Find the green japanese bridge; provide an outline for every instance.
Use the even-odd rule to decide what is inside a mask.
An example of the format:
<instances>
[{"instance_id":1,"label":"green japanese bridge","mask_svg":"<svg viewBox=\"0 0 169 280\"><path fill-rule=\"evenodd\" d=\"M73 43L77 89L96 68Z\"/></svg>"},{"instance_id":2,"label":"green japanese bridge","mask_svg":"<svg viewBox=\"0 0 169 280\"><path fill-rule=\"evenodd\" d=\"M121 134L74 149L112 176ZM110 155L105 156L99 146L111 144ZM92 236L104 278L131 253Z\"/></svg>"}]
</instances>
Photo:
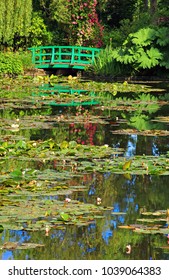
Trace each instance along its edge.
<instances>
[{"instance_id":1,"label":"green japanese bridge","mask_svg":"<svg viewBox=\"0 0 169 280\"><path fill-rule=\"evenodd\" d=\"M88 66L94 63L94 60L96 56L97 56L101 49L97 48L93 48L77 46L44 46L40 47L33 47L28 49L32 52L32 61L36 68L46 69L52 68L50 69L61 68L68 68L75 69L84 70L86 66Z\"/></svg>"}]
</instances>

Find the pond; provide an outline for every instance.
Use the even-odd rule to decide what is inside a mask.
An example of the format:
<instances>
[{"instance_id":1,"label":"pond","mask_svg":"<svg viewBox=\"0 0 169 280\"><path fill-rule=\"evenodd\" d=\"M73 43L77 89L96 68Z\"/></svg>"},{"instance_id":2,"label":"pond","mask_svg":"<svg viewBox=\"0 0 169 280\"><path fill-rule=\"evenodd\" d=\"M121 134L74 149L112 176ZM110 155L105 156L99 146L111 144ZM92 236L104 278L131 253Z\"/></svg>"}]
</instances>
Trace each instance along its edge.
<instances>
[{"instance_id":1,"label":"pond","mask_svg":"<svg viewBox=\"0 0 169 280\"><path fill-rule=\"evenodd\" d=\"M168 84L157 84L153 85L122 83L105 83L79 80L70 76L65 78L53 76L51 77L29 77L14 79L8 78L1 80L2 86L0 108L0 246L0 255L2 260L56 260L98 260L102 259L119 260L143 260L152 259L162 260L169 259L169 190L168 186L169 174L169 114L169 101Z\"/></svg>"}]
</instances>

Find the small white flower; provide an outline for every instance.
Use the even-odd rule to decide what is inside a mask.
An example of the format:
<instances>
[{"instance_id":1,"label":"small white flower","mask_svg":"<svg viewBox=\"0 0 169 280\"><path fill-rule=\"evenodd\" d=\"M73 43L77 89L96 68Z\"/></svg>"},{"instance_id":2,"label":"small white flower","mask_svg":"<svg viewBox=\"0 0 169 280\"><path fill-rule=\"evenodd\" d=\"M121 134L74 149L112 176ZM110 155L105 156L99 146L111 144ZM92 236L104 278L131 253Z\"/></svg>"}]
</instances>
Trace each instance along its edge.
<instances>
[{"instance_id":1,"label":"small white flower","mask_svg":"<svg viewBox=\"0 0 169 280\"><path fill-rule=\"evenodd\" d=\"M71 203L71 199L69 198L65 198L65 202L69 203L70 201Z\"/></svg>"},{"instance_id":2,"label":"small white flower","mask_svg":"<svg viewBox=\"0 0 169 280\"><path fill-rule=\"evenodd\" d=\"M126 246L126 253L129 254L131 253L131 245L130 244Z\"/></svg>"},{"instance_id":3,"label":"small white flower","mask_svg":"<svg viewBox=\"0 0 169 280\"><path fill-rule=\"evenodd\" d=\"M19 124L11 124L11 127L14 128L18 128L19 126Z\"/></svg>"},{"instance_id":4,"label":"small white flower","mask_svg":"<svg viewBox=\"0 0 169 280\"><path fill-rule=\"evenodd\" d=\"M101 198L97 197L96 201L97 205L100 205L101 203Z\"/></svg>"}]
</instances>

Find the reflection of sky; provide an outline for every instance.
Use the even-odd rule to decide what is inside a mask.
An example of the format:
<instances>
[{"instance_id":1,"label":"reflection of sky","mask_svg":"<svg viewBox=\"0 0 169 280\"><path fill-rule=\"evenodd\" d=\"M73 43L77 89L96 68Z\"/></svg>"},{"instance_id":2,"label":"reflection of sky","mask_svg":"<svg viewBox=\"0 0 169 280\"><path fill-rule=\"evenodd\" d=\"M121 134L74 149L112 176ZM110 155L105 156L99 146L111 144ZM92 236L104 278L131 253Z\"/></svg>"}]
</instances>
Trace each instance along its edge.
<instances>
[{"instance_id":1,"label":"reflection of sky","mask_svg":"<svg viewBox=\"0 0 169 280\"><path fill-rule=\"evenodd\" d=\"M124 154L125 157L131 157L136 155L136 150L138 142L138 135L132 134L134 135L130 135L128 140L126 150ZM156 137L153 137L153 140L151 146L152 155L155 156L159 156L160 154L159 152L159 148L156 143ZM120 143L116 143L118 144L114 145L114 148L116 148L120 147Z\"/></svg>"},{"instance_id":2,"label":"reflection of sky","mask_svg":"<svg viewBox=\"0 0 169 280\"><path fill-rule=\"evenodd\" d=\"M130 157L135 155L136 153L137 136L138 135L131 135L129 141L128 139L127 148L125 154L126 157Z\"/></svg>"},{"instance_id":3,"label":"reflection of sky","mask_svg":"<svg viewBox=\"0 0 169 280\"><path fill-rule=\"evenodd\" d=\"M153 142L152 145L152 152L153 156L159 156L160 155L159 150L157 146L158 145Z\"/></svg>"},{"instance_id":4,"label":"reflection of sky","mask_svg":"<svg viewBox=\"0 0 169 280\"><path fill-rule=\"evenodd\" d=\"M2 253L2 260L13 260L14 258L13 259L13 255L12 251L7 251L9 250L5 251L6 252Z\"/></svg>"},{"instance_id":5,"label":"reflection of sky","mask_svg":"<svg viewBox=\"0 0 169 280\"><path fill-rule=\"evenodd\" d=\"M10 230L9 233L10 231L10 236L11 236L8 241L9 242L18 242L19 244L28 242L31 238L31 235L30 237L29 233L24 231L24 233L23 235L23 231L18 231ZM13 256L13 252L11 250L7 250L2 253L2 260L7 260L14 259ZM5 240L4 236L6 232L5 230L4 232L1 239L4 241Z\"/></svg>"},{"instance_id":6,"label":"reflection of sky","mask_svg":"<svg viewBox=\"0 0 169 280\"><path fill-rule=\"evenodd\" d=\"M102 232L102 237L106 244L108 244L109 240L109 238L113 236L113 230L116 229L119 224L124 224L125 220L125 215L113 215L113 213L125 212L126 213L128 211L129 205L134 203L134 197L128 197L124 198L124 200L126 203L126 207L123 209L122 210L119 203L115 203L113 204L112 219L110 221L106 221L105 225L104 226L105 230L104 228ZM135 211L139 210L138 209L138 205L135 205Z\"/></svg>"},{"instance_id":7,"label":"reflection of sky","mask_svg":"<svg viewBox=\"0 0 169 280\"><path fill-rule=\"evenodd\" d=\"M102 229L102 237L104 244L108 244L110 239L113 235L113 230L117 229L118 225L125 223L125 215L113 215L113 212L117 213L122 212L126 213L131 205L134 207L135 197L135 193L131 192L131 185L135 184L136 176L132 176L132 180L125 180L125 185L127 185L130 190L130 193L126 194L124 198L123 197L123 202L116 202L112 205L113 209L111 219L104 219L105 223ZM72 246L76 243L77 235L76 230L73 235L71 232L69 238L67 235L67 230L53 230L50 235L51 241L56 239L60 245L64 240L68 238L68 247ZM30 233L21 231L13 231L11 230L9 234L10 238L8 241L14 242L18 241L20 243L31 242L30 239L32 238ZM91 253L96 250L96 246L88 246L82 238L82 243L80 240L78 243L79 248L82 250L82 254L83 256L88 253ZM87 226L87 234L94 237L96 232L96 224L94 223ZM8 251L4 251L1 258L5 260L9 259L13 259L13 252L9 250ZM96 190L95 187L95 180L90 186L88 196L95 195ZM112 174L108 172L104 174L105 179L110 178L108 177ZM5 243L4 239L5 233L1 236L1 240ZM135 205L135 211L139 210L138 209L138 205ZM25 255L25 260L27 257Z\"/></svg>"}]
</instances>

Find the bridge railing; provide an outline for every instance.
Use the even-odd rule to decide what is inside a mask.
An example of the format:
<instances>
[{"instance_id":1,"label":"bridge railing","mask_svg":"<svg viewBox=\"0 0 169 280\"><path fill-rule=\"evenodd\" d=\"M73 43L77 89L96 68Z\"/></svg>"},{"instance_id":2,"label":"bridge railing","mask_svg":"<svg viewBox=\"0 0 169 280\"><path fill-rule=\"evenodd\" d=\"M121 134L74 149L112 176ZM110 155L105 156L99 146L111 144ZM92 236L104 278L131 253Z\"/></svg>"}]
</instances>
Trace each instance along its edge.
<instances>
[{"instance_id":1,"label":"bridge railing","mask_svg":"<svg viewBox=\"0 0 169 280\"><path fill-rule=\"evenodd\" d=\"M43 68L56 67L60 66L64 67L78 66L84 68L88 65L92 64L94 61L94 59L101 49L97 48L93 48L77 46L45 46L41 47L33 47L28 49L32 51L32 62L39 68Z\"/></svg>"}]
</instances>

